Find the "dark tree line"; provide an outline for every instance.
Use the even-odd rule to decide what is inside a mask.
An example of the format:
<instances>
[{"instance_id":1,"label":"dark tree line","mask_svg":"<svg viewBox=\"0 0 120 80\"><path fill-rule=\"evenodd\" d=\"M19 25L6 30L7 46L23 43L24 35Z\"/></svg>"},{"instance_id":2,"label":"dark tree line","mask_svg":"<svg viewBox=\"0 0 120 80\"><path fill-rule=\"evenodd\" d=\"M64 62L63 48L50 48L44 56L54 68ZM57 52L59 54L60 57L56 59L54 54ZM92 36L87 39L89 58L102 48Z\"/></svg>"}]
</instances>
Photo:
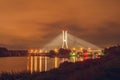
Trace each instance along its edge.
<instances>
[{"instance_id":1,"label":"dark tree line","mask_svg":"<svg viewBox=\"0 0 120 80\"><path fill-rule=\"evenodd\" d=\"M70 49L65 49L61 48L57 51L59 52L55 52L54 50L50 50L48 54L52 57L57 56L58 56L61 57L59 56L63 57L61 56L68 57L69 57L69 55L71 51Z\"/></svg>"},{"instance_id":2,"label":"dark tree line","mask_svg":"<svg viewBox=\"0 0 120 80\"><path fill-rule=\"evenodd\" d=\"M8 49L0 47L0 57L10 56L9 55Z\"/></svg>"},{"instance_id":3,"label":"dark tree line","mask_svg":"<svg viewBox=\"0 0 120 80\"><path fill-rule=\"evenodd\" d=\"M28 51L26 50L9 50L6 48L0 47L0 57L15 56L27 56L28 55Z\"/></svg>"}]
</instances>

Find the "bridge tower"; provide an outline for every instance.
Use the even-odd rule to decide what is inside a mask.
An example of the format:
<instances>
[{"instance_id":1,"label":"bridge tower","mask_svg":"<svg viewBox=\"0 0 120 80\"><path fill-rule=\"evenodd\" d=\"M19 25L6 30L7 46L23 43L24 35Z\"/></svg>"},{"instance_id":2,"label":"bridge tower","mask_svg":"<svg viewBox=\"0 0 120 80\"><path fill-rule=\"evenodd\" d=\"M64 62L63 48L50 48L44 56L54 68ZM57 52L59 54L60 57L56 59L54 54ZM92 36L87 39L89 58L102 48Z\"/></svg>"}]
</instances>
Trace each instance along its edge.
<instances>
[{"instance_id":1,"label":"bridge tower","mask_svg":"<svg viewBox=\"0 0 120 80\"><path fill-rule=\"evenodd\" d=\"M67 38L68 38L67 34L68 34L67 30L63 30L62 32L63 38L62 48L67 49L68 47Z\"/></svg>"}]
</instances>

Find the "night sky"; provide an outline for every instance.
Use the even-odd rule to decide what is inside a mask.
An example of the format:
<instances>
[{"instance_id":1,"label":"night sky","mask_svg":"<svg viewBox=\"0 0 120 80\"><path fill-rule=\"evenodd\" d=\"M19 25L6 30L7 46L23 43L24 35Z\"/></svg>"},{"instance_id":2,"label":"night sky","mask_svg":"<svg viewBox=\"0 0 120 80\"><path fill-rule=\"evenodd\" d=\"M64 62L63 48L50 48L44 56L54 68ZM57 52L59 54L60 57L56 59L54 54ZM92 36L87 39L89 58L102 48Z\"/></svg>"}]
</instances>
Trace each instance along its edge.
<instances>
[{"instance_id":1,"label":"night sky","mask_svg":"<svg viewBox=\"0 0 120 80\"><path fill-rule=\"evenodd\" d=\"M63 29L67 29L69 33L70 33L80 38L90 42L98 46L103 47L107 47L107 46L120 43L120 0L0 0L0 46L4 46L10 49L23 49L36 48L40 48L48 43L58 35L60 34Z\"/></svg>"}]
</instances>

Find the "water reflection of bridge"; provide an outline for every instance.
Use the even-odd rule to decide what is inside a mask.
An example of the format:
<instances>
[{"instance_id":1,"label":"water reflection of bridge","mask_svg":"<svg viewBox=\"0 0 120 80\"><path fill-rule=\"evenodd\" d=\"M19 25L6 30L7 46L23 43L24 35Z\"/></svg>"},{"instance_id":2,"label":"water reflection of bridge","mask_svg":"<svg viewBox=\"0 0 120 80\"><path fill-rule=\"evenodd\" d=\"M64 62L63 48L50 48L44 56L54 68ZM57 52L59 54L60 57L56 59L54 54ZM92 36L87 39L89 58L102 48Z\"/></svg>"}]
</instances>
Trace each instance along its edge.
<instances>
[{"instance_id":1,"label":"water reflection of bridge","mask_svg":"<svg viewBox=\"0 0 120 80\"><path fill-rule=\"evenodd\" d=\"M77 62L77 61L81 62L85 60L92 59L94 59L99 58L99 57L95 55L96 56L81 56L77 57L75 56L71 56L68 58L63 58L53 57L53 58L45 56L28 56L28 59L27 70L31 72L31 73L36 72L40 72L47 71L54 68L58 68L61 62L62 63L66 61L71 62Z\"/></svg>"},{"instance_id":2,"label":"water reflection of bridge","mask_svg":"<svg viewBox=\"0 0 120 80\"><path fill-rule=\"evenodd\" d=\"M34 72L40 72L49 70L53 68L57 68L59 64L60 64L58 60L60 59L56 57L55 58L51 58L46 56L29 56L28 59L27 70L31 72L31 73Z\"/></svg>"}]
</instances>

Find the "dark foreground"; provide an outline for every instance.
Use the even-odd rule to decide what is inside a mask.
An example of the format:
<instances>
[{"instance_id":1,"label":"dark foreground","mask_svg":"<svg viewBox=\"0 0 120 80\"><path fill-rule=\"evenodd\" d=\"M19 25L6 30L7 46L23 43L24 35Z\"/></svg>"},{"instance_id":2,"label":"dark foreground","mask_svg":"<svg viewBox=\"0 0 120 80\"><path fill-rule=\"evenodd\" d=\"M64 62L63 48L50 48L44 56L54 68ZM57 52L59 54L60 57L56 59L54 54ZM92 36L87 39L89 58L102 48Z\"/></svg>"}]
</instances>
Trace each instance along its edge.
<instances>
[{"instance_id":1,"label":"dark foreground","mask_svg":"<svg viewBox=\"0 0 120 80\"><path fill-rule=\"evenodd\" d=\"M82 62L78 62L74 63L66 62L60 65L61 66L57 69L54 69L46 72L36 73L30 74L29 72L15 73L10 73L12 74L6 73L2 73L0 77L0 80L120 80L120 46L114 47L112 47L108 49L105 49L105 51L106 55L103 57L99 59L93 60L89 60Z\"/></svg>"}]
</instances>

